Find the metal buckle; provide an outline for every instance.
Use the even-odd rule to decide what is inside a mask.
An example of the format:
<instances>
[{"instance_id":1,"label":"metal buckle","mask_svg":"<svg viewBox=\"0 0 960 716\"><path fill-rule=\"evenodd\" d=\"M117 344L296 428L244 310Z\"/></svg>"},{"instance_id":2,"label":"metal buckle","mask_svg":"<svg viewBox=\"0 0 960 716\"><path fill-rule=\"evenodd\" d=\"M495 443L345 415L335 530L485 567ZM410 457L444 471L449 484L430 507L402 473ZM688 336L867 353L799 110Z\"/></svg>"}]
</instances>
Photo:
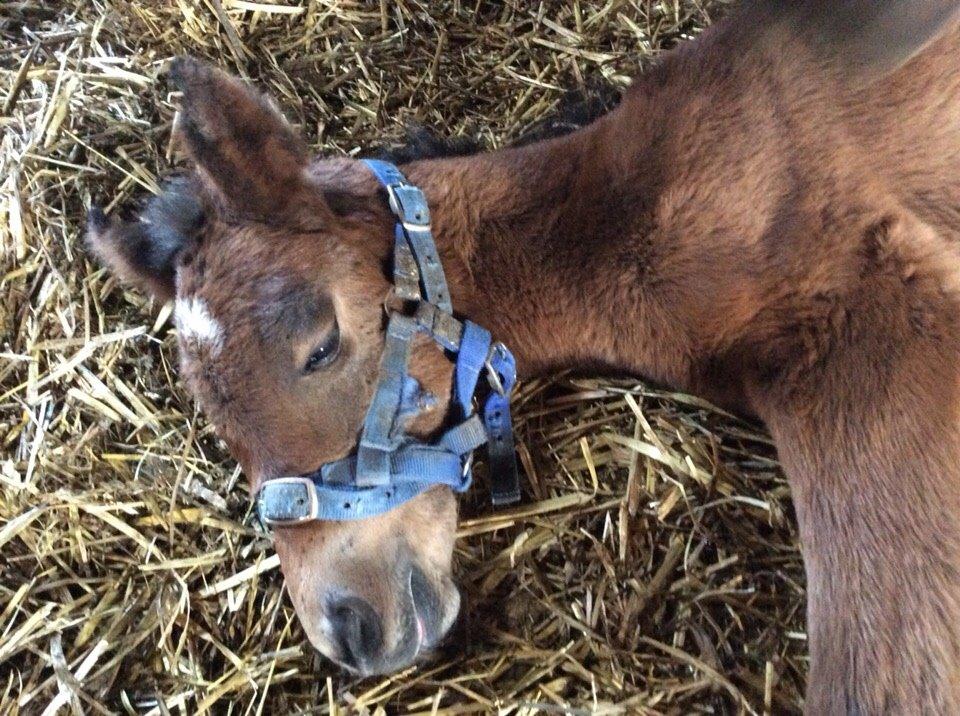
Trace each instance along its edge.
<instances>
[{"instance_id":1,"label":"metal buckle","mask_svg":"<svg viewBox=\"0 0 960 716\"><path fill-rule=\"evenodd\" d=\"M388 197L388 204L392 213L399 218L403 216L403 211L401 203L396 193L396 189L403 185L395 184L391 184L386 186Z\"/></svg>"},{"instance_id":2,"label":"metal buckle","mask_svg":"<svg viewBox=\"0 0 960 716\"><path fill-rule=\"evenodd\" d=\"M319 508L318 499L315 486L312 478L297 476L270 479L261 486L257 501L258 512L261 522L268 527L279 526L294 526L317 519ZM304 496L296 501L297 505L309 504L308 513L300 517L282 518L274 518L264 514L263 506L265 505L264 494L266 490L271 490L277 487L300 485L303 489Z\"/></svg>"},{"instance_id":3,"label":"metal buckle","mask_svg":"<svg viewBox=\"0 0 960 716\"><path fill-rule=\"evenodd\" d=\"M420 188L407 184L392 184L387 187L389 205L392 212L397 216L404 227L409 230L421 230L430 227L430 212L425 198Z\"/></svg>"},{"instance_id":4,"label":"metal buckle","mask_svg":"<svg viewBox=\"0 0 960 716\"><path fill-rule=\"evenodd\" d=\"M502 343L497 342L491 345L491 346L484 364L486 369L488 382L492 390L501 396L505 398L507 394L502 382L499 374L492 364L494 354L504 347Z\"/></svg>"}]
</instances>

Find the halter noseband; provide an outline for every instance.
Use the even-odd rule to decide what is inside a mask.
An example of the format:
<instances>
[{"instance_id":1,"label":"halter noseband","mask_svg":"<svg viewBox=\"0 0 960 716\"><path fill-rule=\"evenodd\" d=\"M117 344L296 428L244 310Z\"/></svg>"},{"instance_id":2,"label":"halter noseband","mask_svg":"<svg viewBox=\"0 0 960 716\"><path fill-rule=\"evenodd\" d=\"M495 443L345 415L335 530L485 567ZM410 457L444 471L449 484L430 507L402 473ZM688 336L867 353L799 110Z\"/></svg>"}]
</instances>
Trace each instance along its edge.
<instances>
[{"instance_id":1,"label":"halter noseband","mask_svg":"<svg viewBox=\"0 0 960 716\"><path fill-rule=\"evenodd\" d=\"M260 519L266 526L286 526L314 520L351 520L383 514L435 485L445 485L460 493L470 487L472 451L488 442L492 500L495 505L515 503L520 497L509 401L516 376L515 358L501 342L493 343L489 332L471 321L454 318L444 273L432 236L428 204L422 190L409 184L395 165L377 160L363 160L387 191L390 208L397 218L394 249L394 282L396 295L414 309L411 314L394 310L390 313L378 383L364 421L356 454L324 465L311 474L270 479L262 485L256 499ZM458 421L430 444L408 435L403 427L407 420L436 403L407 371L412 339L420 332L432 338L455 363L452 389ZM485 372L491 388L480 416L474 411L473 401L480 375Z\"/></svg>"}]
</instances>

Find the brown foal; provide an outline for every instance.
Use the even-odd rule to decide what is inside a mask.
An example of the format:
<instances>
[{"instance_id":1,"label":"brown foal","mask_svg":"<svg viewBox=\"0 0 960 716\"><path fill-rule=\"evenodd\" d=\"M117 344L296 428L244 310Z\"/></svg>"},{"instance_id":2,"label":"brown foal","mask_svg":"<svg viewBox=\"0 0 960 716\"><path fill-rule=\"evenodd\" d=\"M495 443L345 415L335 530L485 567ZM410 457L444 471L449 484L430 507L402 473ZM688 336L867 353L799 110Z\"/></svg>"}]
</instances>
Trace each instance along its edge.
<instances>
[{"instance_id":1,"label":"brown foal","mask_svg":"<svg viewBox=\"0 0 960 716\"><path fill-rule=\"evenodd\" d=\"M570 366L633 372L761 418L772 433L794 493L806 561L811 669L806 706L810 713L960 713L960 38L955 3L916 0L824 2L811 0L780 9L762 2L749 5L667 56L635 82L617 109L571 135L489 154L409 163L402 169L426 194L456 313L488 327L514 351L523 376ZM348 159L311 159L299 137L265 99L238 81L197 62L180 60L171 73L184 98L178 128L195 170L148 204L142 221L126 224L92 213L90 243L107 265L164 300L174 298L186 381L248 475L252 489L276 475L305 473L352 451L373 387L383 346L384 302L389 296L393 222L382 191L364 164ZM444 636L460 605L450 574L457 505L448 488L434 488L391 512L359 522L319 523L276 530L275 542L290 592L311 641L326 655L365 674L402 668ZM430 342L415 350L411 371L435 396L450 396L450 365ZM409 427L427 437L442 423L448 400Z\"/></svg>"}]
</instances>

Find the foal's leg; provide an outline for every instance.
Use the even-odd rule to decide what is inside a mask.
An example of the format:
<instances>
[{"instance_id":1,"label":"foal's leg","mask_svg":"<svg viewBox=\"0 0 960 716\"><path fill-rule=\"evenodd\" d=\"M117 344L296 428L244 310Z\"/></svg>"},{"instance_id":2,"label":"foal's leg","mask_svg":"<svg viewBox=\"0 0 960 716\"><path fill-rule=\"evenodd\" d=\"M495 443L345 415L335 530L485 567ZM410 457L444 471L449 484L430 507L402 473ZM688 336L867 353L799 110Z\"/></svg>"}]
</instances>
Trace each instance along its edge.
<instances>
[{"instance_id":1,"label":"foal's leg","mask_svg":"<svg viewBox=\"0 0 960 716\"><path fill-rule=\"evenodd\" d=\"M812 662L806 705L809 714L960 714L960 340L958 300L949 279L951 268L930 256L941 255L905 242L903 222L865 240L864 268L856 286L813 318L782 331L762 348L761 379L752 388L754 403L775 437L782 463L790 479L800 526L808 583L808 634Z\"/></svg>"}]
</instances>

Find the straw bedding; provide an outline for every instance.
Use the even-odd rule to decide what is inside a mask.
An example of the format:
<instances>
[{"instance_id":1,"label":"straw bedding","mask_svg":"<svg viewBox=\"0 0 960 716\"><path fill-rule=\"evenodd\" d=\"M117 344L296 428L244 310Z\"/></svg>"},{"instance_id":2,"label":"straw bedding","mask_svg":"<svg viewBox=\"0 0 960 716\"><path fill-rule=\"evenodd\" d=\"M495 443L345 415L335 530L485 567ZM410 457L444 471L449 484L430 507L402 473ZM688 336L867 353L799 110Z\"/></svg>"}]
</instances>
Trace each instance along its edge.
<instances>
[{"instance_id":1,"label":"straw bedding","mask_svg":"<svg viewBox=\"0 0 960 716\"><path fill-rule=\"evenodd\" d=\"M519 508L492 513L481 488L466 498L455 568L465 596L464 618L444 649L428 664L388 678L352 680L311 651L294 616L268 539L251 515L244 479L177 380L175 340L168 307L152 303L93 264L82 246L85 207L94 199L115 210L154 190L173 160L168 139L176 103L159 76L165 61L181 52L209 58L269 89L319 152L351 154L397 140L412 120L493 148L523 135L552 113L567 90L604 84L622 87L663 49L696 34L724 11L723 2L422 0L263 2L220 0L4 2L0 2L0 232L3 236L0 301L0 713L488 713L778 713L798 710L806 671L803 572L787 485L764 432L694 399L632 381L556 376L522 385L516 413L529 497Z\"/></svg>"}]
</instances>

